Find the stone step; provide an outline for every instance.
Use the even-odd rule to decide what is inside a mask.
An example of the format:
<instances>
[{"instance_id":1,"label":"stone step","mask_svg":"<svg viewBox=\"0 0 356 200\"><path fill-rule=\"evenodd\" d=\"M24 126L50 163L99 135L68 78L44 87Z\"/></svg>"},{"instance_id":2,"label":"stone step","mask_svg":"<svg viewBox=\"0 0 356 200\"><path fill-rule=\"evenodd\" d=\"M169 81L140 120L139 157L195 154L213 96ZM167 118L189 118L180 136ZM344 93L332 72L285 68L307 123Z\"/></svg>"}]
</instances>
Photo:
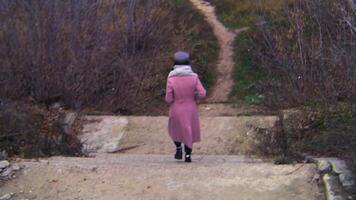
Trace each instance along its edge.
<instances>
[{"instance_id":1,"label":"stone step","mask_svg":"<svg viewBox=\"0 0 356 200\"><path fill-rule=\"evenodd\" d=\"M91 157L67 157L57 156L46 159L41 159L37 161L40 163L44 163L48 164L50 163L57 166L76 167L82 168L86 168L90 169L99 165L103 165L107 166L112 165L135 165L139 164L148 165L154 164L171 165L176 165L177 163L186 163L182 160L176 160L173 155L159 154L116 154L102 153L93 154ZM270 165L274 161L267 159L263 159L255 157L241 155L237 156L227 155L192 155L193 161L192 163L187 163L185 164L190 164L203 166L225 164L223 163L237 164L246 163L244 164L262 163Z\"/></svg>"},{"instance_id":2,"label":"stone step","mask_svg":"<svg viewBox=\"0 0 356 200\"><path fill-rule=\"evenodd\" d=\"M271 110L265 107L256 105L249 104L242 102L238 102L240 103L225 103L203 104L199 104L198 108L199 110L200 116L211 116L209 117L216 116L243 116L264 115L271 115L276 114Z\"/></svg>"},{"instance_id":3,"label":"stone step","mask_svg":"<svg viewBox=\"0 0 356 200\"><path fill-rule=\"evenodd\" d=\"M171 154L176 150L167 132L168 117L164 116L157 117L133 116L128 117L120 116L87 116L88 123L85 124L81 138L84 143L84 148L86 152L93 153L116 152L130 154ZM256 155L268 152L278 151L278 147L273 144L278 144L278 138L279 118L276 116L229 116L211 117L201 116L201 123L202 142L194 144L194 154L215 155Z\"/></svg>"},{"instance_id":4,"label":"stone step","mask_svg":"<svg viewBox=\"0 0 356 200\"><path fill-rule=\"evenodd\" d=\"M311 181L315 172L315 166L307 164L287 165L273 165L272 163L241 156L216 156L194 155L192 163L178 162L173 159L171 155L134 155L100 154L93 158L82 158L54 157L37 161L22 161L18 164L25 166L21 175L9 182L0 189L2 193L14 193L14 199L49 199L53 200L78 199L88 200L137 199L188 199L202 199L207 200L211 199L272 200L313 200L319 199L317 183Z\"/></svg>"}]
</instances>

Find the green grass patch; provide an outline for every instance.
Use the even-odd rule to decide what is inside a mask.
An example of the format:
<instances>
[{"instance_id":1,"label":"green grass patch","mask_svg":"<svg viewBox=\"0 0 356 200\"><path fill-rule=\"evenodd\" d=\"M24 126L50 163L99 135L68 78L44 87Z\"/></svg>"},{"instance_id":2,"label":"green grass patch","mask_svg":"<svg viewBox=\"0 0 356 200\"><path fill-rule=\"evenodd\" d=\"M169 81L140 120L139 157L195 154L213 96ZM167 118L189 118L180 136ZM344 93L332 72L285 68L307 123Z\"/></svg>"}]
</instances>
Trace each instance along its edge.
<instances>
[{"instance_id":1,"label":"green grass patch","mask_svg":"<svg viewBox=\"0 0 356 200\"><path fill-rule=\"evenodd\" d=\"M261 22L261 16L271 17L272 16L277 16L285 5L293 0L263 0L259 1L239 0L213 0L212 2L215 6L218 17L227 27L231 28L252 27L248 32L240 33L235 40L235 53L234 58L235 62L234 81L234 87L230 96L232 101L241 100L251 103L263 103L265 100L265 96L257 90L256 86L258 82L264 79L267 75L258 67L251 54L250 49L253 45L249 37L249 33L253 33L255 24ZM273 75L269 75L271 80L277 79Z\"/></svg>"},{"instance_id":2,"label":"green grass patch","mask_svg":"<svg viewBox=\"0 0 356 200\"><path fill-rule=\"evenodd\" d=\"M258 69L256 65L252 60L252 56L249 49L250 45L250 41L248 37L248 33L241 33L236 37L235 44L235 56L234 85L231 95L231 99L236 100L244 100L250 103L260 103L264 101L264 96L258 92L255 86L256 82L261 80L265 76L263 72Z\"/></svg>"}]
</instances>

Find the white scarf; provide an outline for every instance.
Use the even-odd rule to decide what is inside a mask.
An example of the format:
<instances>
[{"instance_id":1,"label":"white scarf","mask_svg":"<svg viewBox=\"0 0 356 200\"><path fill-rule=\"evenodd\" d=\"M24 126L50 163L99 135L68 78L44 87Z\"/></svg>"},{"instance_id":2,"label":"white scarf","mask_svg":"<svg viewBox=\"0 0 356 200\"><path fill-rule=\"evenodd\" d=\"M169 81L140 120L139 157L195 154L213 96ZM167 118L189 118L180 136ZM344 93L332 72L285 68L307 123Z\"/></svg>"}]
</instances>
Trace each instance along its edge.
<instances>
[{"instance_id":1,"label":"white scarf","mask_svg":"<svg viewBox=\"0 0 356 200\"><path fill-rule=\"evenodd\" d=\"M193 72L190 65L176 65L172 68L174 69L169 73L168 77L177 76L186 76L195 75L197 74Z\"/></svg>"}]
</instances>

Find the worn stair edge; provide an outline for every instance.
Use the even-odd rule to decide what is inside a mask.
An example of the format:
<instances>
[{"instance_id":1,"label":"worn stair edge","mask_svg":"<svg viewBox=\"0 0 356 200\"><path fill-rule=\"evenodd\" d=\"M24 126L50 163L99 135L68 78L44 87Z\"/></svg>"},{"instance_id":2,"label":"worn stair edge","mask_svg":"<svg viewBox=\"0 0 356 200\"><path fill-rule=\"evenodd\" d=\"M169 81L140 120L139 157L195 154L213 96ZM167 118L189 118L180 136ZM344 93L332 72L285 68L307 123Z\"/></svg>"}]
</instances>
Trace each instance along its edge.
<instances>
[{"instance_id":1,"label":"worn stair edge","mask_svg":"<svg viewBox=\"0 0 356 200\"><path fill-rule=\"evenodd\" d=\"M345 161L339 159L334 157L324 157L322 158L314 158L314 162L317 164L319 174L322 176L322 182L324 186L325 190L326 200L339 200L348 199L352 200L356 198L352 191L355 186L355 183L353 179L353 174L348 168Z\"/></svg>"},{"instance_id":2,"label":"worn stair edge","mask_svg":"<svg viewBox=\"0 0 356 200\"><path fill-rule=\"evenodd\" d=\"M168 126L168 116L157 116L153 117L141 116L126 117L120 116L83 116L89 121L94 122L85 124L82 130L83 134L79 136L83 142L84 152L93 153L97 152L102 153L108 152L113 153L142 154L170 154L173 149L167 130ZM280 139L277 135L279 126L279 118L276 116L265 116L261 117L255 116L234 117L220 116L218 117L201 117L200 122L202 133L202 142L196 144L195 153L207 155L242 155L246 154L253 155L260 155L266 151L275 152L281 149L273 144L279 144L273 141ZM269 137L274 140L262 140L266 137ZM212 148L218 146L222 147L218 149Z\"/></svg>"},{"instance_id":3,"label":"worn stair edge","mask_svg":"<svg viewBox=\"0 0 356 200\"><path fill-rule=\"evenodd\" d=\"M345 161L344 160L334 159L330 159L329 162L332 167L332 169L333 173L338 174L339 180L343 187L347 188L345 189L350 189L355 186L354 179L353 181L353 176L351 170L349 170Z\"/></svg>"},{"instance_id":4,"label":"worn stair edge","mask_svg":"<svg viewBox=\"0 0 356 200\"><path fill-rule=\"evenodd\" d=\"M65 157L59 156L53 157L46 159L41 159L38 161L26 160L22 161L23 164L44 163L50 164L49 163L62 166L73 167L87 168L91 169L93 166L108 165L127 165L125 164L134 165L164 164L167 165L173 164L175 165L179 162L185 163L182 161L178 161L173 158L173 155L142 154L97 154L93 157ZM215 165L227 163L232 164L237 164L242 163L246 164L263 163L273 163L269 160L265 159L254 158L245 156L232 156L228 155L224 156L210 155L192 155L192 164L207 165Z\"/></svg>"},{"instance_id":5,"label":"worn stair edge","mask_svg":"<svg viewBox=\"0 0 356 200\"><path fill-rule=\"evenodd\" d=\"M334 175L329 173L327 173L322 176L324 177L322 177L326 192L326 199L329 200L347 200L341 195L342 191L340 187L339 187L337 183L338 179L337 176Z\"/></svg>"}]
</instances>

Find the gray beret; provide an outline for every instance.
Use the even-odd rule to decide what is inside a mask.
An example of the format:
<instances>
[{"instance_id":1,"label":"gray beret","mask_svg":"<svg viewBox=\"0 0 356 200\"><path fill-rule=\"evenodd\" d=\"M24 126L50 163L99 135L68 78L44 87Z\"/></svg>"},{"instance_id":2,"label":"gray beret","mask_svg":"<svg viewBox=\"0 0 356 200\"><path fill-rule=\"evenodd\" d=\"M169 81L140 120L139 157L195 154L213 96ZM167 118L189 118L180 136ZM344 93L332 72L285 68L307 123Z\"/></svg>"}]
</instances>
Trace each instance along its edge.
<instances>
[{"instance_id":1,"label":"gray beret","mask_svg":"<svg viewBox=\"0 0 356 200\"><path fill-rule=\"evenodd\" d=\"M183 51L179 51L175 53L174 57L174 61L177 62L181 63L189 61L190 57L189 53Z\"/></svg>"}]
</instances>

